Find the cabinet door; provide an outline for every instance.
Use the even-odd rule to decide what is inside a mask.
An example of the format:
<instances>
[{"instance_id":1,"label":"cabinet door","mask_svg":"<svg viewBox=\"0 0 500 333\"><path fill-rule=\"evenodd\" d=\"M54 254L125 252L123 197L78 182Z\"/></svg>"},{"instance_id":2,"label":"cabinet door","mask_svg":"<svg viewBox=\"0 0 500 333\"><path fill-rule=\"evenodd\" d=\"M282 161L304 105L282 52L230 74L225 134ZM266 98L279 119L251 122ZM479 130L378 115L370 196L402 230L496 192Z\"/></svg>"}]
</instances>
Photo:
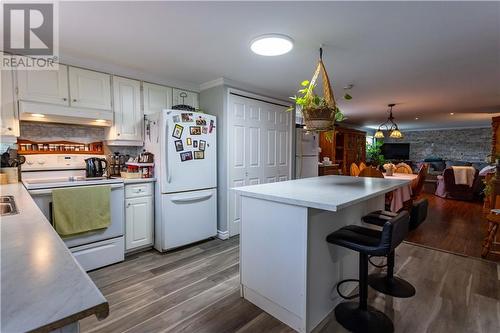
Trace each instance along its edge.
<instances>
[{"instance_id":1,"label":"cabinet door","mask_svg":"<svg viewBox=\"0 0 500 333\"><path fill-rule=\"evenodd\" d=\"M147 83L143 83L143 93L144 113L145 115L152 114L159 112L163 109L167 109L171 107L172 103L172 88L167 87L159 85Z\"/></svg>"},{"instance_id":2,"label":"cabinet door","mask_svg":"<svg viewBox=\"0 0 500 333\"><path fill-rule=\"evenodd\" d=\"M146 196L132 199L126 199L125 203L126 207L125 218L126 222L125 245L126 250L153 244L153 201L152 196Z\"/></svg>"},{"instance_id":3,"label":"cabinet door","mask_svg":"<svg viewBox=\"0 0 500 333\"><path fill-rule=\"evenodd\" d=\"M173 106L178 105L182 105L182 104L191 106L195 108L196 110L199 106L198 99L198 93L182 90L173 88L173 100L172 104Z\"/></svg>"},{"instance_id":4,"label":"cabinet door","mask_svg":"<svg viewBox=\"0 0 500 333\"><path fill-rule=\"evenodd\" d=\"M15 100L14 77L14 72L8 69L0 70L1 76L0 82L1 90L1 96L0 103L1 101L0 120L0 135L5 136L3 135L15 137L19 136L19 125L17 109Z\"/></svg>"},{"instance_id":5,"label":"cabinet door","mask_svg":"<svg viewBox=\"0 0 500 333\"><path fill-rule=\"evenodd\" d=\"M69 67L69 85L70 89L71 105L77 107L111 110L111 88L110 83L111 77L107 74L73 67Z\"/></svg>"},{"instance_id":6,"label":"cabinet door","mask_svg":"<svg viewBox=\"0 0 500 333\"><path fill-rule=\"evenodd\" d=\"M114 100L114 136L110 139L121 140L142 140L142 126L143 114L140 105L140 81L133 80L115 76L113 78Z\"/></svg>"},{"instance_id":7,"label":"cabinet door","mask_svg":"<svg viewBox=\"0 0 500 333\"><path fill-rule=\"evenodd\" d=\"M18 85L18 96L19 100L49 103L68 106L69 104L68 77L68 69L66 65L59 64L58 70L21 70L17 71Z\"/></svg>"}]
</instances>

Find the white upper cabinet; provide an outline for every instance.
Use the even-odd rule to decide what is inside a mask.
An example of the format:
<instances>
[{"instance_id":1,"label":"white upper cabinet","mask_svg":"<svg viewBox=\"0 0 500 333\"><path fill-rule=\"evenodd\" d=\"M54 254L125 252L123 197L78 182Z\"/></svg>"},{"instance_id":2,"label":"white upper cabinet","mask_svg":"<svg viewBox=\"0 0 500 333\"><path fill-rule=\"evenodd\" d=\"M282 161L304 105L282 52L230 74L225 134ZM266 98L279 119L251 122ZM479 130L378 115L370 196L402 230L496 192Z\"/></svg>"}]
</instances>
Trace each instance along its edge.
<instances>
[{"instance_id":1,"label":"white upper cabinet","mask_svg":"<svg viewBox=\"0 0 500 333\"><path fill-rule=\"evenodd\" d=\"M77 107L98 109L111 110L111 76L108 74L73 67L69 67L69 76L70 100L71 106Z\"/></svg>"},{"instance_id":2,"label":"white upper cabinet","mask_svg":"<svg viewBox=\"0 0 500 333\"><path fill-rule=\"evenodd\" d=\"M114 76L113 81L114 113L114 128L111 130L109 140L127 140L142 141L142 126L143 114L141 108L141 86L140 81Z\"/></svg>"},{"instance_id":3,"label":"white upper cabinet","mask_svg":"<svg viewBox=\"0 0 500 333\"><path fill-rule=\"evenodd\" d=\"M49 103L68 106L69 104L68 77L68 66L59 64L58 70L21 70L17 71L18 87L18 96L19 100L38 102Z\"/></svg>"},{"instance_id":4,"label":"white upper cabinet","mask_svg":"<svg viewBox=\"0 0 500 333\"><path fill-rule=\"evenodd\" d=\"M199 108L198 93L173 88L173 99L172 106L178 105L182 105L182 104L191 106L195 108L195 109Z\"/></svg>"},{"instance_id":5,"label":"white upper cabinet","mask_svg":"<svg viewBox=\"0 0 500 333\"><path fill-rule=\"evenodd\" d=\"M163 109L169 109L172 105L172 88L154 84L143 82L143 90L144 112L145 115L152 114L159 112Z\"/></svg>"},{"instance_id":6,"label":"white upper cabinet","mask_svg":"<svg viewBox=\"0 0 500 333\"><path fill-rule=\"evenodd\" d=\"M14 72L11 70L5 69L0 71L1 75L0 82L1 90L0 103L0 136L10 136L15 137L19 136L19 125L18 116L15 98L14 79ZM3 139L0 141L4 141Z\"/></svg>"}]
</instances>

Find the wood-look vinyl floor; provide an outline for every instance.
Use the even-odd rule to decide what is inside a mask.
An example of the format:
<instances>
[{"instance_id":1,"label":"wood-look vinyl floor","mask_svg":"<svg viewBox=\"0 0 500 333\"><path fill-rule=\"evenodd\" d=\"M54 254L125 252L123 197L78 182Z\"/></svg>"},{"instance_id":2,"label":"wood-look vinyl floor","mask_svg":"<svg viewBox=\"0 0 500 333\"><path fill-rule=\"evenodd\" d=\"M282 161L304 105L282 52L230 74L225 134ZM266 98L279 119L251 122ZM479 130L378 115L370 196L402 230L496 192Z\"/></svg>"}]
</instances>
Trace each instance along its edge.
<instances>
[{"instance_id":1,"label":"wood-look vinyl floor","mask_svg":"<svg viewBox=\"0 0 500 333\"><path fill-rule=\"evenodd\" d=\"M125 262L94 271L89 274L110 303L110 316L101 322L91 316L80 322L81 332L211 332L215 333L230 332L246 333L255 332L268 332L275 333L294 332L289 327L275 319L252 304L239 297L239 239L236 237L226 241L212 240L170 253L161 254L152 250L127 257ZM429 249L409 244L403 244L398 248L396 262L398 274L412 283L417 288L417 295L409 299L397 299L369 290L369 303L388 314L394 321L396 332L500 332L500 266L495 263ZM332 317L319 332L346 332Z\"/></svg>"},{"instance_id":2,"label":"wood-look vinyl floor","mask_svg":"<svg viewBox=\"0 0 500 333\"><path fill-rule=\"evenodd\" d=\"M487 222L483 213L483 204L480 202L471 202L440 198L432 194L423 194L423 196L429 200L429 208L427 220L415 230L411 232L407 240L414 243L459 254L476 257L480 258L483 239L486 235ZM486 259L500 262L500 255L490 254Z\"/></svg>"}]
</instances>

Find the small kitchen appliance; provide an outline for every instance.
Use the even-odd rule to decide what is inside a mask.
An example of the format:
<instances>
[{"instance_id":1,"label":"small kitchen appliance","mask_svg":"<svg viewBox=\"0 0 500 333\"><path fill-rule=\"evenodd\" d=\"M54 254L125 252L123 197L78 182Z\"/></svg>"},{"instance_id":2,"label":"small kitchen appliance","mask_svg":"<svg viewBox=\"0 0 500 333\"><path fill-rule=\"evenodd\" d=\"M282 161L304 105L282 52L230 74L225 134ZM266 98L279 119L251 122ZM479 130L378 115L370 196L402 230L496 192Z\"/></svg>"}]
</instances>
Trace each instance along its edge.
<instances>
[{"instance_id":1,"label":"small kitchen appliance","mask_svg":"<svg viewBox=\"0 0 500 333\"><path fill-rule=\"evenodd\" d=\"M86 174L86 178L97 178L104 177L107 173L107 167L108 163L107 162L104 158L90 157L90 158L85 159L86 167L85 166Z\"/></svg>"}]
</instances>

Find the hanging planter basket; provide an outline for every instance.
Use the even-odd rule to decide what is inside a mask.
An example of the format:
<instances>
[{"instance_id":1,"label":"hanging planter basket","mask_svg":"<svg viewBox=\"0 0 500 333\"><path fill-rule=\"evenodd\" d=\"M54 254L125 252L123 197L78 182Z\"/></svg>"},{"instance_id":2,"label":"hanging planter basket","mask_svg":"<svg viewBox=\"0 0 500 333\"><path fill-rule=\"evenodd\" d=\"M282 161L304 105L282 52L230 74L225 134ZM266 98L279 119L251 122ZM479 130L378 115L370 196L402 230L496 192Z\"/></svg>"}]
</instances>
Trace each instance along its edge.
<instances>
[{"instance_id":1,"label":"hanging planter basket","mask_svg":"<svg viewBox=\"0 0 500 333\"><path fill-rule=\"evenodd\" d=\"M323 82L323 97L325 102L321 106L311 107L303 107L302 112L306 129L312 131L327 131L332 130L335 122L335 116L337 108L329 78L321 58L321 55L317 67L310 82L310 87L313 87L306 93L313 97L313 90L320 75Z\"/></svg>"}]
</instances>

